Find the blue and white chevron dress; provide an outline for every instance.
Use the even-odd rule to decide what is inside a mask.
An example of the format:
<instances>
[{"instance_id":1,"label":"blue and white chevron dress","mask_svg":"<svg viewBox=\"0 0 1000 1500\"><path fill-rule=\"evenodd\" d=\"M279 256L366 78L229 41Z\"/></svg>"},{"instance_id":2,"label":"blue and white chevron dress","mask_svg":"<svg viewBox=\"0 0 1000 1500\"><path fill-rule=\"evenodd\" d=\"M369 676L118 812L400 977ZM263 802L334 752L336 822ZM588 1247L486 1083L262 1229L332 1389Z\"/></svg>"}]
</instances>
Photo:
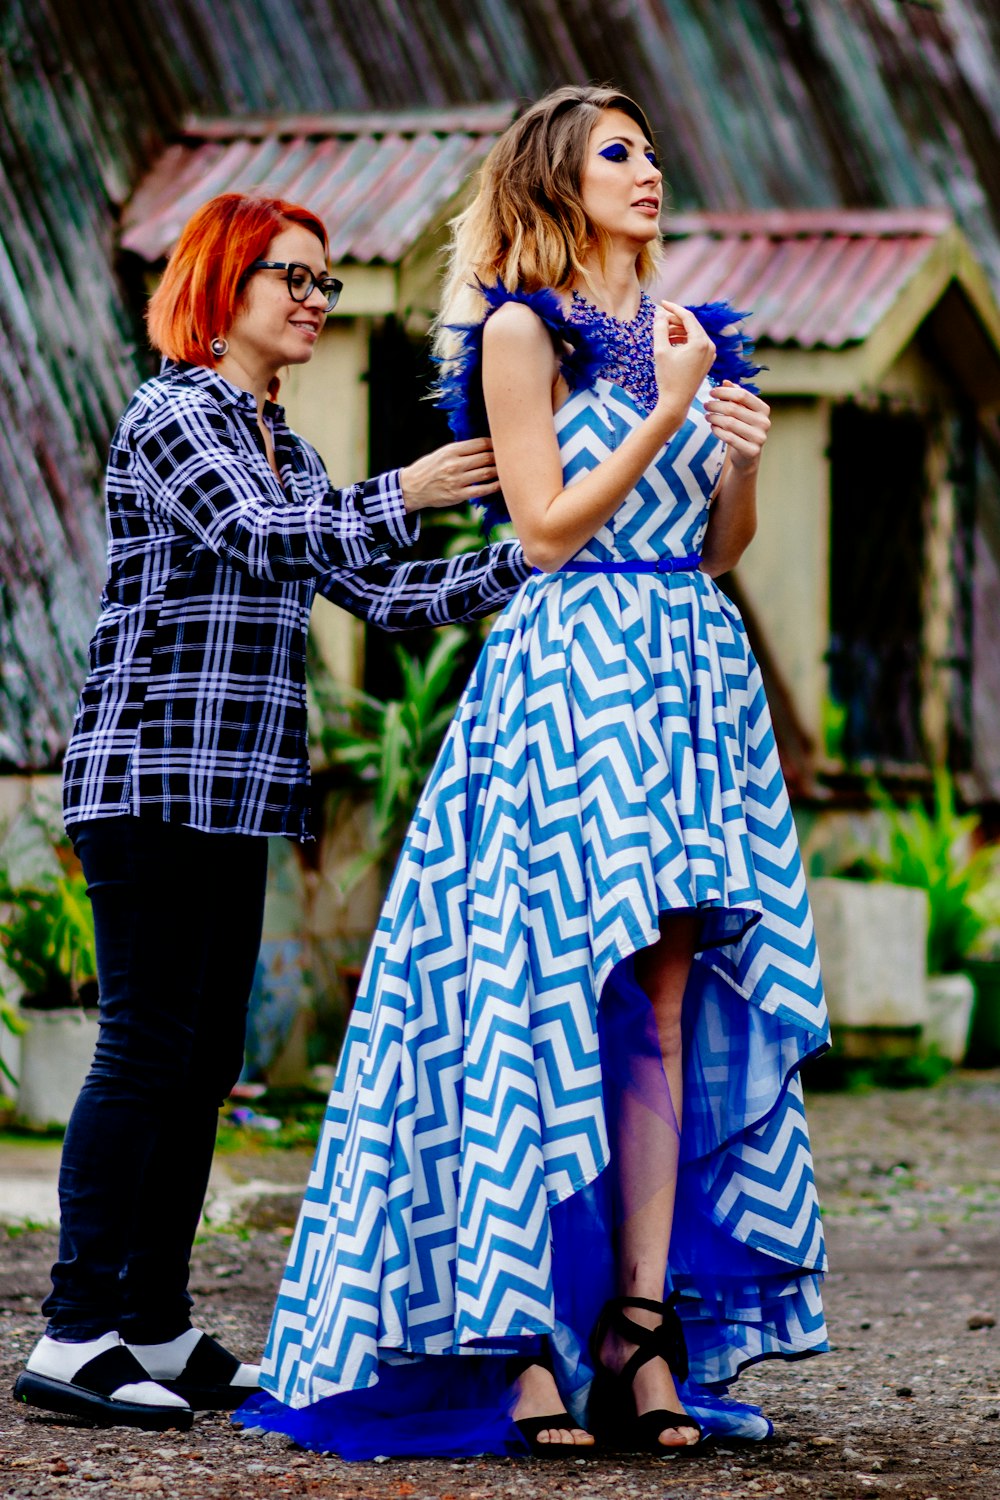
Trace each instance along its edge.
<instances>
[{"instance_id":1,"label":"blue and white chevron dress","mask_svg":"<svg viewBox=\"0 0 1000 1500\"><path fill-rule=\"evenodd\" d=\"M797 1357L826 1348L819 1284L825 1255L797 1069L827 1043L827 1023L804 877L762 684L738 611L703 572L575 572L572 565L524 584L493 626L417 807L381 915L348 1031L267 1343L255 1421L354 1458L394 1452L478 1452L516 1446L502 1400L502 1358L453 1358L525 1347L521 1341L548 1334L567 1404L582 1418L590 1370L586 1339L604 1296L613 1294L614 1170L608 1071L628 1074L628 1027L644 1028L628 958L657 939L662 912L699 911L704 930L686 995L684 1117L669 1283L679 1293L692 1370L681 1397L708 1428L759 1437L770 1429L759 1413L722 1396L741 1367L770 1355ZM699 552L723 455L697 398L682 428L575 562L675 558ZM644 417L635 399L592 369L554 416L567 485L600 463Z\"/></svg>"}]
</instances>

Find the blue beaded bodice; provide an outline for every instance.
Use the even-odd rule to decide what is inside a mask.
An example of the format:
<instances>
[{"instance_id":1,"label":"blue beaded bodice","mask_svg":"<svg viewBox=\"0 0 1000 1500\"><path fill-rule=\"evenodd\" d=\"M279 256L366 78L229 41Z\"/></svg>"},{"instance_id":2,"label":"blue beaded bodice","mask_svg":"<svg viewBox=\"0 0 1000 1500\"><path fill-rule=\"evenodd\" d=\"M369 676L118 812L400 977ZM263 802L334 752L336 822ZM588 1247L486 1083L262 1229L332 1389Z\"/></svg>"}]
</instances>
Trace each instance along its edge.
<instances>
[{"instance_id":1,"label":"blue beaded bodice","mask_svg":"<svg viewBox=\"0 0 1000 1500\"><path fill-rule=\"evenodd\" d=\"M558 296L548 288L530 291L477 281L477 286L487 307L484 319L451 328L461 341L457 354L448 360L437 384L437 403L446 412L454 437L459 440L486 435L489 430L481 379L483 331L487 318L508 300L528 305L549 331L562 373L571 393L595 392L599 381L623 391L641 415L650 412L657 398L651 331L655 306L647 293L642 293L637 317L629 321L617 320L575 293L569 316ZM689 307L716 345L716 358L708 377L711 384L727 378L756 391L751 381L760 368L752 362L753 348L738 325L744 315L722 301ZM510 520L502 496L491 496L482 501L484 530Z\"/></svg>"},{"instance_id":2,"label":"blue beaded bodice","mask_svg":"<svg viewBox=\"0 0 1000 1500\"><path fill-rule=\"evenodd\" d=\"M653 356L653 324L655 305L648 293L642 291L638 310L631 320L618 319L598 307L574 290L569 320L574 326L600 342L604 351L600 372L601 376L628 393L644 411L649 412L655 407L658 393Z\"/></svg>"}]
</instances>

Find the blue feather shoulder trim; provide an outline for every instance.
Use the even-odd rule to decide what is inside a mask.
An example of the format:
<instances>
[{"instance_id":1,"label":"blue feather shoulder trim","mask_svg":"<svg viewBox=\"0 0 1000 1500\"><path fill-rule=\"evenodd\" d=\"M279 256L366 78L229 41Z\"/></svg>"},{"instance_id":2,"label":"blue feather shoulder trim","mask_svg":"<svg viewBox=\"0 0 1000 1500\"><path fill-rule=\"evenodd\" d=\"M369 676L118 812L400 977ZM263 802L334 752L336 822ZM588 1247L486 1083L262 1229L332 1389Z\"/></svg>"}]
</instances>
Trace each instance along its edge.
<instances>
[{"instance_id":1,"label":"blue feather shoulder trim","mask_svg":"<svg viewBox=\"0 0 1000 1500\"><path fill-rule=\"evenodd\" d=\"M604 344L593 332L579 328L568 319L558 296L550 288L531 292L508 288L501 282L489 285L477 280L477 286L486 303L486 315L478 322L450 326L450 331L459 336L460 346L436 384L436 403L446 414L454 438L459 441L488 434L488 423L483 396L481 375L483 336L486 320L500 307L509 302L521 303L532 309L550 332L563 376L571 390L589 387L595 383L605 358ZM476 502L483 507L483 528L487 533L510 519L501 495L495 495Z\"/></svg>"},{"instance_id":2,"label":"blue feather shoulder trim","mask_svg":"<svg viewBox=\"0 0 1000 1500\"><path fill-rule=\"evenodd\" d=\"M578 326L569 319L558 296L548 288L532 292L507 288L501 281L491 286L477 280L477 286L487 306L483 319L473 323L450 325L450 331L459 337L459 349L447 362L435 386L436 403L446 414L454 438L459 441L489 434L481 380L483 336L486 321L498 308L511 301L529 306L549 330L564 379L571 390L593 387L607 358L605 347L597 332ZM718 301L689 307L716 345L717 354L708 378L715 384L728 379L756 393L752 378L762 367L753 363L754 344L741 332L740 322L748 314L736 311L728 302ZM487 533L510 519L501 494L475 502L483 508L483 529Z\"/></svg>"},{"instance_id":3,"label":"blue feather shoulder trim","mask_svg":"<svg viewBox=\"0 0 1000 1500\"><path fill-rule=\"evenodd\" d=\"M752 380L764 367L754 362L754 343L743 333L740 324L750 314L736 310L727 301L715 301L688 307L716 346L716 357L709 374L710 381L715 384L728 380L756 394L759 390Z\"/></svg>"}]
</instances>

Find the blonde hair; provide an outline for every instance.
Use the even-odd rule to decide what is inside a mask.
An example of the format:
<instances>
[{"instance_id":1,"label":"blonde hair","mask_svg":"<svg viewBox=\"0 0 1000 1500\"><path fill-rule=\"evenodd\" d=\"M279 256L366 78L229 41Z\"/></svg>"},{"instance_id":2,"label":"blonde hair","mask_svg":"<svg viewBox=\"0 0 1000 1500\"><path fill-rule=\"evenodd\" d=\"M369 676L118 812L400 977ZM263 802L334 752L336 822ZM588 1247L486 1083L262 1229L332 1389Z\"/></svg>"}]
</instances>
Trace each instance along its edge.
<instances>
[{"instance_id":1,"label":"blonde hair","mask_svg":"<svg viewBox=\"0 0 1000 1500\"><path fill-rule=\"evenodd\" d=\"M481 321L487 308L476 282L533 292L545 287L561 292L577 278L590 284L582 258L595 243L602 261L608 245L607 234L590 220L581 200L581 182L590 135L602 112L616 108L630 117L652 143L652 133L644 112L633 100L611 87L564 86L538 100L508 128L492 148L480 171L476 197L452 223L452 239L439 314L434 327L435 354L446 365L458 352L459 340L450 328ZM635 268L643 285L652 279L661 253L658 237L640 250Z\"/></svg>"}]
</instances>

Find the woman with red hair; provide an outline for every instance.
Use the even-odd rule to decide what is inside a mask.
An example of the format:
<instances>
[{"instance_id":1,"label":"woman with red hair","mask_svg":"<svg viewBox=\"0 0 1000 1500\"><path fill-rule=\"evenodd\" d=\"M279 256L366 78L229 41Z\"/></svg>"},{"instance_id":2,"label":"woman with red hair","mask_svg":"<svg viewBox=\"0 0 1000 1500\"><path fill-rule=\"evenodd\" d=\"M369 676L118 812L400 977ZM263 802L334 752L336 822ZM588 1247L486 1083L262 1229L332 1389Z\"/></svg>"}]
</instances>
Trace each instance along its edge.
<instances>
[{"instance_id":1,"label":"woman with red hair","mask_svg":"<svg viewBox=\"0 0 1000 1500\"><path fill-rule=\"evenodd\" d=\"M340 490L332 488L317 452L288 429L276 397L281 369L308 361L341 286L328 270L326 232L314 214L281 200L226 194L204 205L187 224L148 310L150 341L166 356L160 373L137 390L113 435L107 474L109 572L64 769L64 818L87 877L97 937L101 1024L95 1057L67 1128L60 1179L61 1237L45 1312L50 1323L14 1388L20 1400L94 1421L157 1428L190 1425L194 1407L235 1407L256 1384L258 1373L191 1325L187 1265L208 1179L219 1109L241 1069L246 1011L260 944L268 836L307 837L306 634L315 591L389 630L473 618L499 607L530 573L517 544L506 543L445 561L399 563L394 554L417 538L419 511L492 493L497 481L488 440L453 444L403 468Z\"/></svg>"}]
</instances>

